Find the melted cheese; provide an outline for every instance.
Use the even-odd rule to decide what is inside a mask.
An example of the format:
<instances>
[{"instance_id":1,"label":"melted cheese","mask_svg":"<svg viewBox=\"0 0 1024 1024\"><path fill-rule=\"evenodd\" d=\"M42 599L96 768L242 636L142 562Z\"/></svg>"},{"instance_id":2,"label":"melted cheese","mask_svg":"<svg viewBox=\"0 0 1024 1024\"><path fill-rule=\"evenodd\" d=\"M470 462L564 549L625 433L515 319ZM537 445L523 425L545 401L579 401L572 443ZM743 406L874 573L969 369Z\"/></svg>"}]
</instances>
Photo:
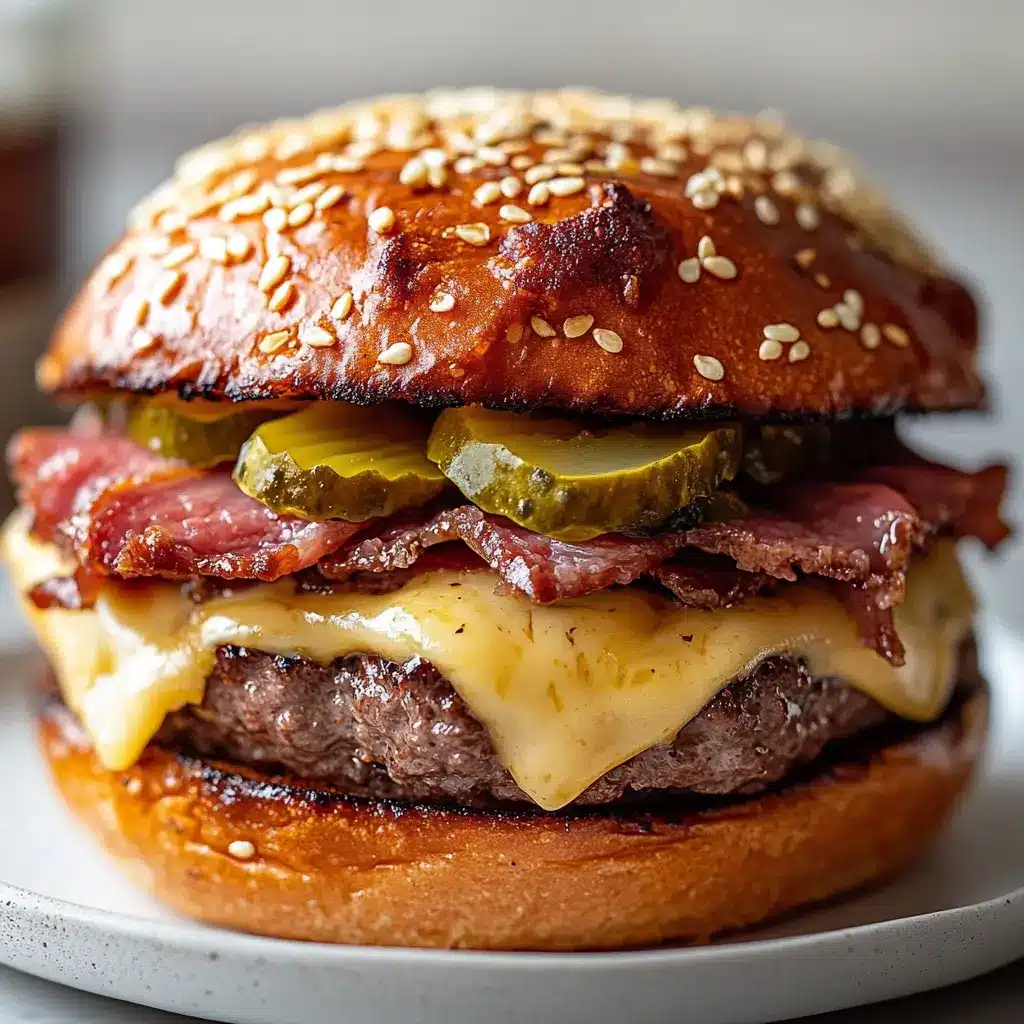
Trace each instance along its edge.
<instances>
[{"instance_id":1,"label":"melted cheese","mask_svg":"<svg viewBox=\"0 0 1024 1024\"><path fill-rule=\"evenodd\" d=\"M664 596L637 588L614 590L541 607L518 595L497 597L491 573L430 572L389 594L296 595L289 583L259 586L195 606L171 583L105 584L93 611L27 610L55 668L65 699L80 717L103 764L116 770L132 764L170 711L201 700L218 645L235 644L274 653L304 656L322 663L353 652L376 653L400 663L419 655L436 665L487 729L500 757L523 790L546 810L564 806L604 773L653 744L673 737L725 683L773 654L791 652L805 656L813 673L842 677L902 717L924 721L938 716L948 700L954 681L957 645L969 628L974 604L950 543L943 543L914 567L895 621L907 651L906 665L897 669L858 642L856 624L824 588L809 582L717 612L681 608ZM31 540L17 519L6 529L5 552L20 591L65 569L53 550Z\"/></svg>"}]
</instances>

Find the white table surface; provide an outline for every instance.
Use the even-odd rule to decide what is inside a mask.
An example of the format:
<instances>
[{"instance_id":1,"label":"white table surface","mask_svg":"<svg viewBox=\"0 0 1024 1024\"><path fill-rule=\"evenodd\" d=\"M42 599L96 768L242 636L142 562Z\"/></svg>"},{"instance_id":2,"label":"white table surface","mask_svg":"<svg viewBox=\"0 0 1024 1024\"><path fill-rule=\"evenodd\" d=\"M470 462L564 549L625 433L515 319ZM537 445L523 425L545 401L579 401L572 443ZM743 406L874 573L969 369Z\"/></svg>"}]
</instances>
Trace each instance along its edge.
<instances>
[{"instance_id":1,"label":"white table surface","mask_svg":"<svg viewBox=\"0 0 1024 1024\"><path fill-rule=\"evenodd\" d=\"M991 345L985 358L998 418L995 422L939 418L913 427L913 433L970 462L992 454L1017 455L1024 432L1024 403L1020 399L1024 377L1024 290L1021 286L1020 238L1024 237L1024 182L1019 163L1003 152L988 161L976 154L961 162L950 160L948 153L898 156L864 153L864 163L874 168L898 201L982 286L988 301L987 332ZM1022 963L965 985L876 1007L867 1007L814 1018L817 1024L884 1024L926 1021L930 1024L997 1024L1024 1021L1024 967ZM0 968L0 1022L15 1021L36 1024L163 1024L187 1019L87 995ZM982 601L1012 627L1024 632L1024 603L1020 599L1020 580L1024 578L1024 546L1017 542L1009 544L997 563L989 563L973 552L969 559ZM140 163L125 167L125 152L117 153L119 180L132 195L141 194L155 173L151 165L167 163L161 154L145 156L138 150L126 155ZM9 605L0 600L0 646L12 633ZM1022 491L1017 486L1009 504L1009 513L1024 522ZM110 168L93 167L93 175L110 174ZM979 167L984 167L984 184L980 186Z\"/></svg>"}]
</instances>

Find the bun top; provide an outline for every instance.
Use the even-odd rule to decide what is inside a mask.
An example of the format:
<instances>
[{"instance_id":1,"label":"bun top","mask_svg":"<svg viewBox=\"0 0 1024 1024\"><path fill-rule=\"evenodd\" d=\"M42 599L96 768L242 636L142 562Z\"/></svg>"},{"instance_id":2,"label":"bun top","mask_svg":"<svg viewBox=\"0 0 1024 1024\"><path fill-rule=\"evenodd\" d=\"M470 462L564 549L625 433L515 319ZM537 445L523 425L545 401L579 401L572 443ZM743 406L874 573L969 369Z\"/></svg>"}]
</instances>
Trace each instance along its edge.
<instances>
[{"instance_id":1,"label":"bun top","mask_svg":"<svg viewBox=\"0 0 1024 1024\"><path fill-rule=\"evenodd\" d=\"M975 369L978 317L971 297L834 148L795 137L773 119L728 116L672 104L571 91L524 94L477 90L386 98L241 132L182 157L174 177L135 208L126 236L110 251L64 319L38 369L43 388L70 396L122 389L241 400L280 397L558 408L639 415L825 416L978 406L984 393Z\"/></svg>"}]
</instances>

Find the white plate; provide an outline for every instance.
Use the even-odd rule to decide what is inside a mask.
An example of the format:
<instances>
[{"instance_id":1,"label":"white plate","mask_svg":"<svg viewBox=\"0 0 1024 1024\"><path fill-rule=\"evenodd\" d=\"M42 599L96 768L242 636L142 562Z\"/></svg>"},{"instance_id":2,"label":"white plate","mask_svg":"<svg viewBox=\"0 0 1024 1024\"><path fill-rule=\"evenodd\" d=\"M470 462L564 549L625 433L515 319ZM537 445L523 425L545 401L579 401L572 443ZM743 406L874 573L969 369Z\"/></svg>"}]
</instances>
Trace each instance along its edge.
<instances>
[{"instance_id":1,"label":"white plate","mask_svg":"<svg viewBox=\"0 0 1024 1024\"><path fill-rule=\"evenodd\" d=\"M175 919L130 887L71 820L50 791L30 733L27 659L11 662L0 687L0 880L0 962L76 987L156 1007L232 1022L384 1024L443 1021L529 1022L664 1021L722 1024L775 1020L895 997L958 981L1024 956L1024 688L1024 646L999 628L983 629L986 668L994 689L994 725L989 755L974 792L938 848L910 874L892 885L811 913L742 941L702 947L605 954L499 954L340 947L269 940L211 929Z\"/></svg>"}]
</instances>

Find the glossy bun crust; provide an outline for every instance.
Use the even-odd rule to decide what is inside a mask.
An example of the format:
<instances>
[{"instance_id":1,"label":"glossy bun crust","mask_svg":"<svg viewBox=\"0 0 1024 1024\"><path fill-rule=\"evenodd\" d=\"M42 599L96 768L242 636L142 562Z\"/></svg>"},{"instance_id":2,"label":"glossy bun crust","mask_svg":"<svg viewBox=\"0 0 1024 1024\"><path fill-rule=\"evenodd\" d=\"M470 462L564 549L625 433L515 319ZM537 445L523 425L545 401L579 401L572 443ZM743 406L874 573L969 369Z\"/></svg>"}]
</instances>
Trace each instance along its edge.
<instances>
[{"instance_id":1,"label":"glossy bun crust","mask_svg":"<svg viewBox=\"0 0 1024 1024\"><path fill-rule=\"evenodd\" d=\"M552 950L618 949L670 941L704 940L716 933L748 926L894 873L918 856L947 818L979 752L985 728L986 696L980 691L939 723L858 761L833 765L811 780L756 799L670 816L621 808L618 812L572 817L447 810L354 801L324 790L296 788L241 768L207 763L151 746L137 765L120 773L103 770L69 714L61 708L46 713L39 724L42 744L58 786L72 809L98 833L126 868L175 910L208 923L285 938L380 945Z\"/></svg>"},{"instance_id":2,"label":"glossy bun crust","mask_svg":"<svg viewBox=\"0 0 1024 1024\"><path fill-rule=\"evenodd\" d=\"M43 388L71 396L118 389L236 399L299 397L374 402L394 397L431 405L479 402L519 408L538 406L641 415L829 415L975 407L984 396L975 368L978 317L972 299L834 149L795 137L773 121L721 116L668 103L575 92L524 94L476 91L385 99L244 132L184 157L173 180L135 209L127 236L112 250L67 315L38 371Z\"/></svg>"}]
</instances>

